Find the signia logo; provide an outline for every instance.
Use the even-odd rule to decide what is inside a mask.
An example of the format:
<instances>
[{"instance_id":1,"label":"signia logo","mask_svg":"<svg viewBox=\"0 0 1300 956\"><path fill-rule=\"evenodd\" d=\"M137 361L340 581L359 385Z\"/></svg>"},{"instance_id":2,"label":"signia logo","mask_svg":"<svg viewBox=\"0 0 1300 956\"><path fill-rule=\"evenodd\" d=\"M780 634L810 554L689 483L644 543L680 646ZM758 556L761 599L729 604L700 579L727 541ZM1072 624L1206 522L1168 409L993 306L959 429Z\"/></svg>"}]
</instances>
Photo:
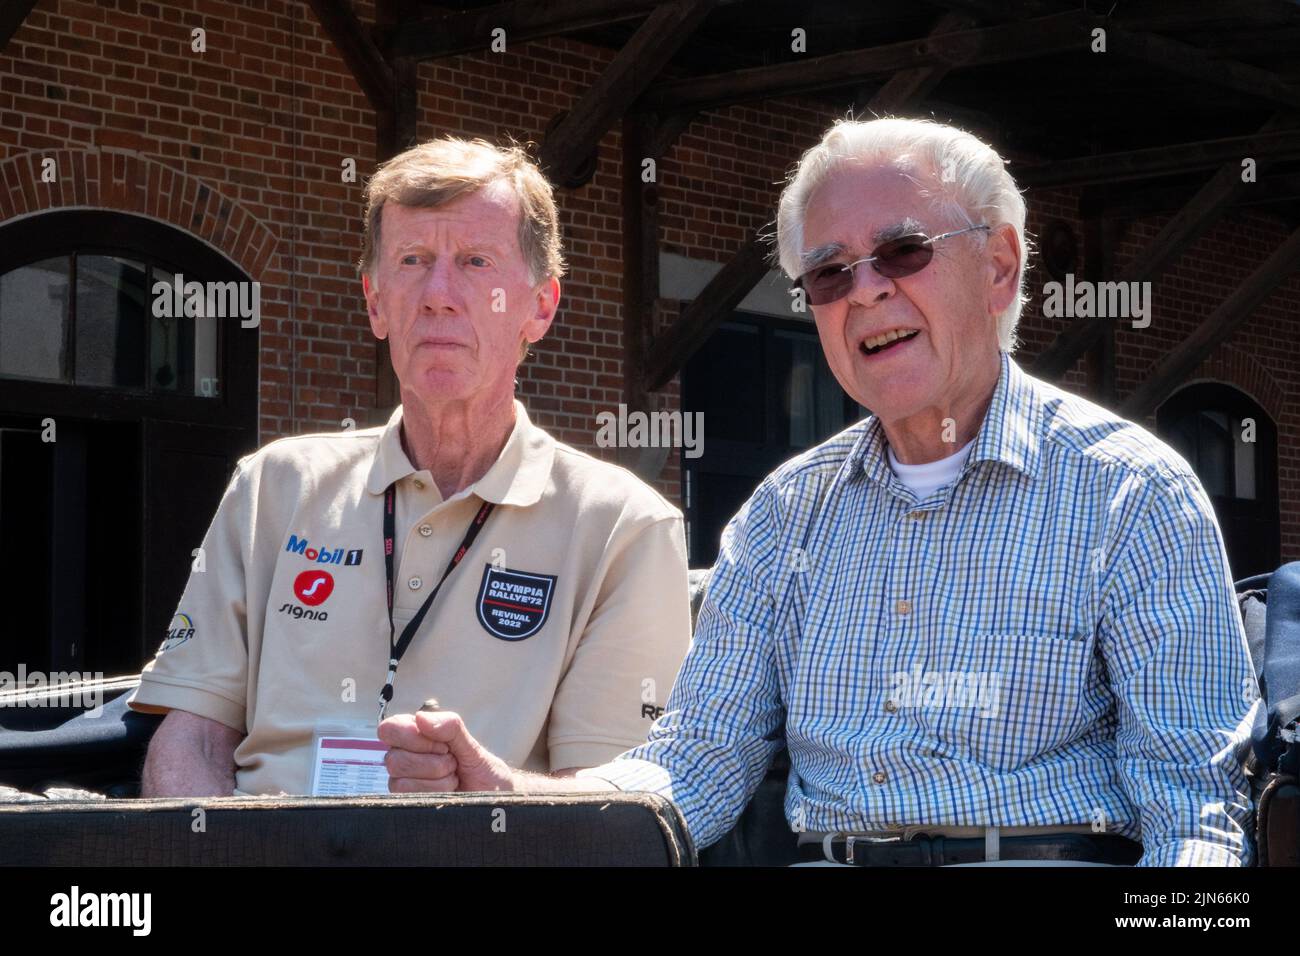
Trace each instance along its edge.
<instances>
[{"instance_id":1,"label":"signia logo","mask_svg":"<svg viewBox=\"0 0 1300 956\"><path fill-rule=\"evenodd\" d=\"M312 607L322 604L332 592L334 585L333 577L327 572L313 569L300 573L294 580L293 589L296 597L305 605Z\"/></svg>"}]
</instances>

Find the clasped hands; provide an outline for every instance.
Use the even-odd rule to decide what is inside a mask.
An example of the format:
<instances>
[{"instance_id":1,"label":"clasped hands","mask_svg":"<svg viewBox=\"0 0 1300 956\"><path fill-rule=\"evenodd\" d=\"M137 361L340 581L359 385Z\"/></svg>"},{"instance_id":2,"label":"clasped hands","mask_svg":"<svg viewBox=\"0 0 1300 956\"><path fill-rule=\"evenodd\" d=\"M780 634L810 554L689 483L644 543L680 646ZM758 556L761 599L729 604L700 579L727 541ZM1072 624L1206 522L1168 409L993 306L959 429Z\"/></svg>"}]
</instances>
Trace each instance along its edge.
<instances>
[{"instance_id":1,"label":"clasped hands","mask_svg":"<svg viewBox=\"0 0 1300 956\"><path fill-rule=\"evenodd\" d=\"M384 760L389 774L389 790L393 793L505 791L516 790L513 771L504 761L484 748L467 730L461 717L453 712L422 708L418 713L393 715L378 725L378 738L390 748Z\"/></svg>"}]
</instances>

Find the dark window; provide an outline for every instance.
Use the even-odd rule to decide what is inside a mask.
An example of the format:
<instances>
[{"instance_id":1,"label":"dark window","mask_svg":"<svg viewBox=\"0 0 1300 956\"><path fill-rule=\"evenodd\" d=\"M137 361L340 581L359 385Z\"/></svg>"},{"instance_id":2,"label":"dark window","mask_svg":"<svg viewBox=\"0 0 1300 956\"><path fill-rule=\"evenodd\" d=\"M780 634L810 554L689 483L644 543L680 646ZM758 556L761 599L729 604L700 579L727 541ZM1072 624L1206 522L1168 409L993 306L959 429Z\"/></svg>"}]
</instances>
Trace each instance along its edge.
<instances>
[{"instance_id":1,"label":"dark window","mask_svg":"<svg viewBox=\"0 0 1300 956\"><path fill-rule=\"evenodd\" d=\"M178 313L159 288L181 274L186 282L249 284L249 277L204 242L152 219L107 211L58 210L0 226L0 561L0 597L7 609L0 670L130 673L139 669L160 644L197 549L238 457L257 446L257 331L234 318L219 319Z\"/></svg>"},{"instance_id":2,"label":"dark window","mask_svg":"<svg viewBox=\"0 0 1300 956\"><path fill-rule=\"evenodd\" d=\"M688 361L683 373L683 411L703 413L703 455L694 459L682 457L691 567L710 567L716 558L722 530L766 474L786 460L844 429L864 413L842 390L827 365L816 332L807 325L737 313L734 320L723 324Z\"/></svg>"},{"instance_id":3,"label":"dark window","mask_svg":"<svg viewBox=\"0 0 1300 956\"><path fill-rule=\"evenodd\" d=\"M188 315L176 309L174 290L175 274L158 263L107 255L74 253L13 268L0 275L0 377L216 398L219 392L218 359L222 320ZM183 282L196 281L191 273Z\"/></svg>"},{"instance_id":4,"label":"dark window","mask_svg":"<svg viewBox=\"0 0 1300 956\"><path fill-rule=\"evenodd\" d=\"M1264 410L1242 392L1222 384L1200 383L1179 391L1161 406L1156 416L1159 433L1191 464L1212 502L1222 531L1232 573L1236 579L1274 570L1280 561L1280 539L1276 465L1276 427Z\"/></svg>"},{"instance_id":5,"label":"dark window","mask_svg":"<svg viewBox=\"0 0 1300 956\"><path fill-rule=\"evenodd\" d=\"M69 315L71 299L71 256L62 256L43 260L0 274L0 375L19 378L55 381L69 381L71 365L67 352Z\"/></svg>"}]
</instances>

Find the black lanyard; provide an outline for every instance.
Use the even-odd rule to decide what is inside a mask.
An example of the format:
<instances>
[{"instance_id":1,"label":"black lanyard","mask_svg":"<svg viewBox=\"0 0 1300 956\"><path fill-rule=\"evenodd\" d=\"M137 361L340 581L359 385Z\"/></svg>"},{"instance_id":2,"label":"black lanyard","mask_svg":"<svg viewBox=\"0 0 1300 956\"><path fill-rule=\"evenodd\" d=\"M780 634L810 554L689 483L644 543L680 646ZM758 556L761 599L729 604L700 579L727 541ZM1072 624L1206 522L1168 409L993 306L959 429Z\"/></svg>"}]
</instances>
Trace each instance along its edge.
<instances>
[{"instance_id":1,"label":"black lanyard","mask_svg":"<svg viewBox=\"0 0 1300 956\"><path fill-rule=\"evenodd\" d=\"M455 552L442 576L415 615L404 628L400 638L395 640L395 625L393 615L395 529L395 486L390 484L385 493L383 527L387 606L390 625L390 656L386 682L380 694L379 721L384 719L387 706L393 696L393 686L397 667L444 582L464 557L482 528L494 507L494 503L485 501L470 524L461 543Z\"/></svg>"}]
</instances>

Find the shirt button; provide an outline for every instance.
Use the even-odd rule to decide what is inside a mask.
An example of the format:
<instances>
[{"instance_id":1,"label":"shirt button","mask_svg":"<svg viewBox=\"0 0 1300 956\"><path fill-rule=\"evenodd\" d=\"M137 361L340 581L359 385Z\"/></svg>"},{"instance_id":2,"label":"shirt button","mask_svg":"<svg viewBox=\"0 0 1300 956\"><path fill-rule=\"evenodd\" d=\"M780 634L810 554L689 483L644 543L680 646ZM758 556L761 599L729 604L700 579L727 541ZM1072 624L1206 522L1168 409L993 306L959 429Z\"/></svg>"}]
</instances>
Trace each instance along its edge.
<instances>
[{"instance_id":1,"label":"shirt button","mask_svg":"<svg viewBox=\"0 0 1300 956\"><path fill-rule=\"evenodd\" d=\"M419 590L422 586L422 579L418 576L413 576L408 581L408 585L411 590Z\"/></svg>"},{"instance_id":2,"label":"shirt button","mask_svg":"<svg viewBox=\"0 0 1300 956\"><path fill-rule=\"evenodd\" d=\"M915 522L919 522L925 518L927 512L923 511L914 511L908 514L908 518Z\"/></svg>"},{"instance_id":3,"label":"shirt button","mask_svg":"<svg viewBox=\"0 0 1300 956\"><path fill-rule=\"evenodd\" d=\"M414 479L413 484L416 489L422 491L425 487L425 483L420 479Z\"/></svg>"},{"instance_id":4,"label":"shirt button","mask_svg":"<svg viewBox=\"0 0 1300 956\"><path fill-rule=\"evenodd\" d=\"M426 524L421 524L418 529L421 536L428 537L432 534L432 529L430 525Z\"/></svg>"},{"instance_id":5,"label":"shirt button","mask_svg":"<svg viewBox=\"0 0 1300 956\"><path fill-rule=\"evenodd\" d=\"M886 773L878 771L872 774L872 781L877 784L883 784L886 779Z\"/></svg>"},{"instance_id":6,"label":"shirt button","mask_svg":"<svg viewBox=\"0 0 1300 956\"><path fill-rule=\"evenodd\" d=\"M906 615L910 613L912 609L912 601L904 599L896 602L896 612L900 615Z\"/></svg>"},{"instance_id":7,"label":"shirt button","mask_svg":"<svg viewBox=\"0 0 1300 956\"><path fill-rule=\"evenodd\" d=\"M888 713L895 713L898 709L897 704L891 700L887 700L884 705L884 710Z\"/></svg>"}]
</instances>

